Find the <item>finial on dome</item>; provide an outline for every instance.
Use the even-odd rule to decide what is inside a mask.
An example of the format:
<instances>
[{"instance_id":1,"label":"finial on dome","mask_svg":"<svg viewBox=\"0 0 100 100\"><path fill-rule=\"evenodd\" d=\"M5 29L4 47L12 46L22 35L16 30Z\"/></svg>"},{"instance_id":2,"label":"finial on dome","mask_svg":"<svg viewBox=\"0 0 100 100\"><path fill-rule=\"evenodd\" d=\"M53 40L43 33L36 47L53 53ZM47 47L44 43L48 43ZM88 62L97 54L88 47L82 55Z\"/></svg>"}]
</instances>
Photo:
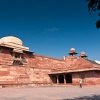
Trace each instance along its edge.
<instances>
[{"instance_id":1,"label":"finial on dome","mask_svg":"<svg viewBox=\"0 0 100 100\"><path fill-rule=\"evenodd\" d=\"M78 53L76 51L74 48L71 48L69 52L69 55L73 55L72 56Z\"/></svg>"},{"instance_id":2,"label":"finial on dome","mask_svg":"<svg viewBox=\"0 0 100 100\"><path fill-rule=\"evenodd\" d=\"M83 58L87 57L86 53L82 51L80 55L81 58Z\"/></svg>"}]
</instances>

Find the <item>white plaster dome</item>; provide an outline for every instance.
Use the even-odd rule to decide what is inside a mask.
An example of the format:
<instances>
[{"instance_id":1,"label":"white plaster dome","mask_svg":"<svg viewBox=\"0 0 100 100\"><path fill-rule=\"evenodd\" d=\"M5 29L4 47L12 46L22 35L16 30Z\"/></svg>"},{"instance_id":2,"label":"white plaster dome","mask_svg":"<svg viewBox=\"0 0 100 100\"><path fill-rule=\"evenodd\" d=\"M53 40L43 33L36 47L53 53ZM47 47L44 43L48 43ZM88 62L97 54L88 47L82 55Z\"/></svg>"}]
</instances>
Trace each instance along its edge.
<instances>
[{"instance_id":1,"label":"white plaster dome","mask_svg":"<svg viewBox=\"0 0 100 100\"><path fill-rule=\"evenodd\" d=\"M11 44L23 45L23 43L19 38L12 36L8 36L1 38L0 41L4 42L3 43L9 44L13 43Z\"/></svg>"},{"instance_id":2,"label":"white plaster dome","mask_svg":"<svg viewBox=\"0 0 100 100\"><path fill-rule=\"evenodd\" d=\"M0 38L0 44L4 43L3 42Z\"/></svg>"}]
</instances>

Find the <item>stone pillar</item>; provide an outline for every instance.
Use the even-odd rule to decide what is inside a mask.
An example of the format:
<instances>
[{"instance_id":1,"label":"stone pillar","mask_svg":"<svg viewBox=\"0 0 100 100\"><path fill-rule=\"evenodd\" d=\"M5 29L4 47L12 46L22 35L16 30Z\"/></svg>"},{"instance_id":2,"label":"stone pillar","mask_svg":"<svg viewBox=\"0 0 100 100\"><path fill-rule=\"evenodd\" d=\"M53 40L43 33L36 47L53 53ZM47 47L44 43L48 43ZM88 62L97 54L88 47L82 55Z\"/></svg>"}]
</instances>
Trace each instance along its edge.
<instances>
[{"instance_id":1,"label":"stone pillar","mask_svg":"<svg viewBox=\"0 0 100 100\"><path fill-rule=\"evenodd\" d=\"M15 53L13 53L13 58L15 58Z\"/></svg>"},{"instance_id":2,"label":"stone pillar","mask_svg":"<svg viewBox=\"0 0 100 100\"><path fill-rule=\"evenodd\" d=\"M66 84L66 74L63 74L64 80L64 84Z\"/></svg>"},{"instance_id":3,"label":"stone pillar","mask_svg":"<svg viewBox=\"0 0 100 100\"><path fill-rule=\"evenodd\" d=\"M21 53L20 55L20 60L21 58Z\"/></svg>"},{"instance_id":4,"label":"stone pillar","mask_svg":"<svg viewBox=\"0 0 100 100\"><path fill-rule=\"evenodd\" d=\"M58 80L59 75L56 75L57 79L57 84L59 84L59 78Z\"/></svg>"}]
</instances>

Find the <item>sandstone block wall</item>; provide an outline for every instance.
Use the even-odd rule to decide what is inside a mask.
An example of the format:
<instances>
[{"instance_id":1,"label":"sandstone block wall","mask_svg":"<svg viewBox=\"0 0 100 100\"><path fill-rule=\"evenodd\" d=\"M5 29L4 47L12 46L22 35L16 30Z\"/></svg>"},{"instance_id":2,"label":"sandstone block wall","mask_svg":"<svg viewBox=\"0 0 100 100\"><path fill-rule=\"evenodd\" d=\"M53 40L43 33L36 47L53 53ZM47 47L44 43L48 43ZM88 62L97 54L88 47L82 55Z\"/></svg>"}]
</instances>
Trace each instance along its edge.
<instances>
[{"instance_id":1,"label":"sandstone block wall","mask_svg":"<svg viewBox=\"0 0 100 100\"><path fill-rule=\"evenodd\" d=\"M72 77L73 84L79 84L79 80L82 79L83 80L83 84L86 85L100 85L100 71L87 71L85 72L74 73L73 72Z\"/></svg>"},{"instance_id":2,"label":"sandstone block wall","mask_svg":"<svg viewBox=\"0 0 100 100\"><path fill-rule=\"evenodd\" d=\"M51 85L52 83L52 82L49 75L50 73L60 71L66 71L70 70L70 71L87 68L91 68L92 64L91 64L85 60L80 58L74 57L65 57L65 59L57 59L43 56L39 55L33 54L30 52L24 52L21 56L23 61L23 65L13 65L13 62L11 50L7 48L0 48L0 85L13 85L15 84L20 85L24 84L41 85ZM96 84L100 84L100 71L88 71L86 72L81 72L71 73L72 75L72 83L75 84L79 84L79 79L81 78L83 79L83 83L87 85L89 84L91 85Z\"/></svg>"}]
</instances>

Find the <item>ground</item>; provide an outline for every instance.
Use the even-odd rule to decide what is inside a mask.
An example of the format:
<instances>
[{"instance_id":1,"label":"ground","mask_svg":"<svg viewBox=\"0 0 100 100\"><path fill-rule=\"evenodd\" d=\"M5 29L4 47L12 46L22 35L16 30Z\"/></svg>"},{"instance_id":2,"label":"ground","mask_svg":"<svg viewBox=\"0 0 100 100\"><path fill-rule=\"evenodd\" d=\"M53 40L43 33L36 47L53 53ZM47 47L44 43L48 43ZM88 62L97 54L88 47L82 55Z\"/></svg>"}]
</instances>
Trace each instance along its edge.
<instances>
[{"instance_id":1,"label":"ground","mask_svg":"<svg viewBox=\"0 0 100 100\"><path fill-rule=\"evenodd\" d=\"M0 89L0 100L100 100L100 86L86 86L82 88L80 88L77 86L52 86L48 87L47 86L43 87L30 87L24 88L26 87L22 88L4 88Z\"/></svg>"}]
</instances>

